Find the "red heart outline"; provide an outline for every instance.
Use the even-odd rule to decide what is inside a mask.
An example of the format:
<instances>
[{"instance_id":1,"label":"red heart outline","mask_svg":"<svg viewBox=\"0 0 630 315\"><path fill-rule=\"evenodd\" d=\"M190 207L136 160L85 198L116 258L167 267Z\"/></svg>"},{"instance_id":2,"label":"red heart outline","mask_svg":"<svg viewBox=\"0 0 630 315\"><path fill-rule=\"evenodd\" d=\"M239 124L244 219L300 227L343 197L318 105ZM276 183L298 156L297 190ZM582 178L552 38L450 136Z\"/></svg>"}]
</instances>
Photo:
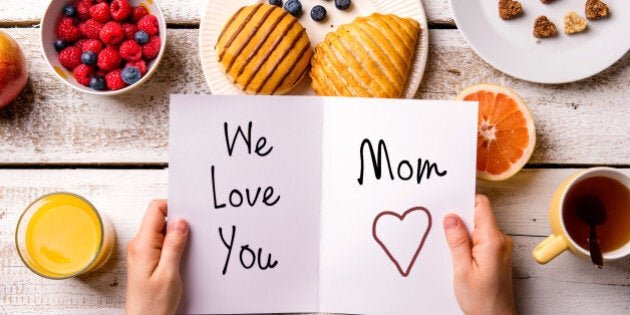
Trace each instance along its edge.
<instances>
[{"instance_id":1,"label":"red heart outline","mask_svg":"<svg viewBox=\"0 0 630 315\"><path fill-rule=\"evenodd\" d=\"M373 222L372 229L372 233L375 240L381 247L385 252L389 258L395 265L399 272L403 277L407 277L409 274L422 248L430 230L432 226L432 218L429 210L423 207L413 207L406 211L401 215L395 212L391 211L384 211L378 214L375 218ZM376 233L376 226L378 221L382 216L387 215L391 215L397 218L401 221L410 213L416 211L424 211L428 218L428 224L421 241L416 250L413 256L411 261L407 267L404 271L396 259L395 259L386 246L378 237Z\"/></svg>"}]
</instances>

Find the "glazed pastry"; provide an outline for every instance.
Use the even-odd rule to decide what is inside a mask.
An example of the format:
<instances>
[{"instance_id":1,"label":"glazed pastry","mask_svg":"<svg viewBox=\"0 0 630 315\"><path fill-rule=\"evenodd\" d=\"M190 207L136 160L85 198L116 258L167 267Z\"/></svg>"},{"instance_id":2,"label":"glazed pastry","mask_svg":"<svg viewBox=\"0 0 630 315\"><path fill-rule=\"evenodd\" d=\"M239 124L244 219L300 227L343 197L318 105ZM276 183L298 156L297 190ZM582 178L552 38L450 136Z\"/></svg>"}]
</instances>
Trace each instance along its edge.
<instances>
[{"instance_id":1,"label":"glazed pastry","mask_svg":"<svg viewBox=\"0 0 630 315\"><path fill-rule=\"evenodd\" d=\"M240 8L227 22L220 33L216 47L219 62L228 79L248 94L284 94L294 87L308 72L312 49L310 41L304 28L295 18L286 11L276 6L265 4L256 4Z\"/></svg>"},{"instance_id":2,"label":"glazed pastry","mask_svg":"<svg viewBox=\"0 0 630 315\"><path fill-rule=\"evenodd\" d=\"M310 77L312 78L312 87L319 96L353 96L368 97L397 98L401 96L411 63L413 59L417 40L420 30L418 22L414 19L398 17L392 14L384 15L375 13L366 17L358 17L351 23L342 25L335 31L327 34L322 42L316 46L311 63Z\"/></svg>"}]
</instances>

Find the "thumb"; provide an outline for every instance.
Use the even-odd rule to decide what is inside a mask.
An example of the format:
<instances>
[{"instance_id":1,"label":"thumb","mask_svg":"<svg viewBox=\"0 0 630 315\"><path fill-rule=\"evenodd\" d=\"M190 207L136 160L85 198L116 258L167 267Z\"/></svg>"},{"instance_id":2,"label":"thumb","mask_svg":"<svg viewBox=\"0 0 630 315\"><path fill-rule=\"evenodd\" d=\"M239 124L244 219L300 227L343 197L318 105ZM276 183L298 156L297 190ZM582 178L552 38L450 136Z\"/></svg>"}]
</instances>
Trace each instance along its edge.
<instances>
[{"instance_id":1,"label":"thumb","mask_svg":"<svg viewBox=\"0 0 630 315\"><path fill-rule=\"evenodd\" d=\"M447 242L450 250L454 271L457 274L465 273L472 262L470 237L469 237L467 229L459 217L454 214L447 214L444 218L443 225Z\"/></svg>"},{"instance_id":2,"label":"thumb","mask_svg":"<svg viewBox=\"0 0 630 315\"><path fill-rule=\"evenodd\" d=\"M189 229L188 223L183 219L177 219L169 225L164 241L159 266L168 270L178 269L183 251L187 242Z\"/></svg>"}]
</instances>

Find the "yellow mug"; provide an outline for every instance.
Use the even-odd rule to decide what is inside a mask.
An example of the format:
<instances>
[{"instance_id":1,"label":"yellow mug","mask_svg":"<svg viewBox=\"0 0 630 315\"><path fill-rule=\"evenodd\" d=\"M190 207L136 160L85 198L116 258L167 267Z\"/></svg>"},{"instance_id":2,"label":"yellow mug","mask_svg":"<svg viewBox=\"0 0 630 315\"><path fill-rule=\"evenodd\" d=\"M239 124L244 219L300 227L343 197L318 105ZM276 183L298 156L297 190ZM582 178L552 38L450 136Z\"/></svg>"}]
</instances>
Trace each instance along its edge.
<instances>
[{"instance_id":1,"label":"yellow mug","mask_svg":"<svg viewBox=\"0 0 630 315\"><path fill-rule=\"evenodd\" d=\"M590 225L580 220L576 212L577 204L581 197L585 195L597 197L606 210L606 219L602 225L595 226L605 261L615 260L630 254L630 178L618 170L607 167L596 167L584 170L575 174L567 179L558 187L553 196L549 210L549 218L552 234L534 248L532 255L539 264L544 264L550 261L567 249L579 256L590 259L588 241Z\"/></svg>"}]
</instances>

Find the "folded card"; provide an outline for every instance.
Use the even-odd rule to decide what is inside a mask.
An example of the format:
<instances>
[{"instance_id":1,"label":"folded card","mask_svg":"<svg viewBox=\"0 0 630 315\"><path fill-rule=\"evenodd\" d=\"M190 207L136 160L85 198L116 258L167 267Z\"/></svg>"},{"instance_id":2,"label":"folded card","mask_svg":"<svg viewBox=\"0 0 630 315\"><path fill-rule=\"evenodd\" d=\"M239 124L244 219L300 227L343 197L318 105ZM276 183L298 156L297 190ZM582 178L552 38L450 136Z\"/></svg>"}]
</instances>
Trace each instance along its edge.
<instances>
[{"instance_id":1,"label":"folded card","mask_svg":"<svg viewBox=\"0 0 630 315\"><path fill-rule=\"evenodd\" d=\"M184 217L190 224L190 238L182 263L184 290L179 312L189 314L324 312L375 314L460 313L453 291L451 260L442 227L442 217L449 212L457 212L471 228L474 204L477 103L466 102L287 96L238 96L172 95L170 105L169 218Z\"/></svg>"}]
</instances>

